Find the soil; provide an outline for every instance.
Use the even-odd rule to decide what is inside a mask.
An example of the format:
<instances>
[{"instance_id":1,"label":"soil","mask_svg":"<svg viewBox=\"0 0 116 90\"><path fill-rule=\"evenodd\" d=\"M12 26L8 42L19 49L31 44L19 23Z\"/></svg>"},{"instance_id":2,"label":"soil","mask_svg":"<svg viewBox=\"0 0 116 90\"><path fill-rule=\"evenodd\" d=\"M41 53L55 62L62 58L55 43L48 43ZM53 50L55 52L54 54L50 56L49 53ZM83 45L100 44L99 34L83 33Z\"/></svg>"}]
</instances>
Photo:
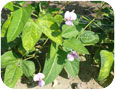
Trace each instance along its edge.
<instances>
[{"instance_id":1,"label":"soil","mask_svg":"<svg viewBox=\"0 0 116 90\"><path fill-rule=\"evenodd\" d=\"M107 87L112 81L113 79L113 75L110 75L108 81L103 84L99 84L101 83L97 82L97 77L99 70L98 66L94 65L91 65L91 60L86 60L85 57L81 56L79 60L80 60L80 70L78 76L74 78L67 74L65 70L63 70L57 78L52 83L45 86L41 87L38 86L38 82L33 82L33 79L32 81L26 78L27 77L22 77L22 79L20 79L17 83L15 87L15 89L20 89L18 88L23 89L99 89Z\"/></svg>"},{"instance_id":2,"label":"soil","mask_svg":"<svg viewBox=\"0 0 116 90\"><path fill-rule=\"evenodd\" d=\"M80 68L79 75L77 77L73 78L69 75L68 76L66 72L64 69L61 73L56 79L54 82L48 85L41 87L39 87L37 82L34 82L29 80L24 77L21 78L17 83L15 87L15 89L99 89L103 88L107 86L112 82L113 78L113 76L111 75L109 76L110 80L104 84L99 84L101 83L97 82L97 77L99 70L98 66L91 65L91 61L93 60L86 60L82 55L80 58ZM95 11L99 6L100 8L100 4L94 4L89 1L83 2L85 1L79 1L77 2L72 2L68 5L66 7L64 10L64 12L68 10L69 11L75 10L76 13L82 15L91 17L95 17ZM62 4L58 4L53 2L51 3L51 7L61 7L63 6L63 2Z\"/></svg>"},{"instance_id":3,"label":"soil","mask_svg":"<svg viewBox=\"0 0 116 90\"><path fill-rule=\"evenodd\" d=\"M37 82L31 82L27 79L24 77L18 81L15 87L15 89L30 89L28 88L33 89L100 89L104 87L100 85L99 85L97 81L96 83L96 79L95 79L98 72L98 68L94 67L88 64L91 62L87 61L86 60L85 58L81 56L80 59L80 71L78 76L74 78L72 78L69 74L68 76L66 72L64 69L61 73L56 79L54 82L48 85L41 87L39 87Z\"/></svg>"}]
</instances>

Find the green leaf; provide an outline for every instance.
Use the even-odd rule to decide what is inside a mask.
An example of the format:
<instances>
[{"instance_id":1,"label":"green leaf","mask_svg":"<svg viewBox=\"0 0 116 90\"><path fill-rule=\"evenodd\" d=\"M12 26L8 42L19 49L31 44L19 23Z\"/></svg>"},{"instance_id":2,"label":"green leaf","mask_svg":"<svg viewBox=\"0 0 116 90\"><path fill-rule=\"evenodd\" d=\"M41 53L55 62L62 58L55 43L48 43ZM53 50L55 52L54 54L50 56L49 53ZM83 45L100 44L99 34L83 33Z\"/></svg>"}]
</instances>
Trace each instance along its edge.
<instances>
[{"instance_id":1,"label":"green leaf","mask_svg":"<svg viewBox=\"0 0 116 90\"><path fill-rule=\"evenodd\" d=\"M17 65L11 64L13 65L8 65L6 68L4 79L4 83L11 88L13 88L16 84L19 79L22 75L22 71Z\"/></svg>"},{"instance_id":2,"label":"green leaf","mask_svg":"<svg viewBox=\"0 0 116 90\"><path fill-rule=\"evenodd\" d=\"M20 4L18 5L22 6L27 2L25 1L19 1L15 3Z\"/></svg>"},{"instance_id":3,"label":"green leaf","mask_svg":"<svg viewBox=\"0 0 116 90\"><path fill-rule=\"evenodd\" d=\"M95 4L99 3L103 3L100 1L90 1Z\"/></svg>"},{"instance_id":4,"label":"green leaf","mask_svg":"<svg viewBox=\"0 0 116 90\"><path fill-rule=\"evenodd\" d=\"M40 31L36 23L31 19L30 18L29 22L27 22L24 28L22 35L22 41L24 49L27 51L31 50L33 48L40 38L42 34L41 29Z\"/></svg>"},{"instance_id":5,"label":"green leaf","mask_svg":"<svg viewBox=\"0 0 116 90\"><path fill-rule=\"evenodd\" d=\"M25 76L29 77L33 75L35 71L35 66L33 62L31 61L29 61L23 60L21 66L21 68Z\"/></svg>"},{"instance_id":6,"label":"green leaf","mask_svg":"<svg viewBox=\"0 0 116 90\"><path fill-rule=\"evenodd\" d=\"M70 49L74 49L72 50L79 52L77 53L85 54L89 54L88 50L86 49L80 41L74 38L70 38L72 39L64 40L63 46Z\"/></svg>"},{"instance_id":7,"label":"green leaf","mask_svg":"<svg viewBox=\"0 0 116 90\"><path fill-rule=\"evenodd\" d=\"M16 40L16 38L23 30L24 26L26 23L31 14L32 10L31 7L24 7L22 8L21 8L17 10L13 13L13 18L9 27L7 34L7 41L10 42L14 40L15 38Z\"/></svg>"},{"instance_id":8,"label":"green leaf","mask_svg":"<svg viewBox=\"0 0 116 90\"><path fill-rule=\"evenodd\" d=\"M1 67L4 68L8 65L17 63L18 61L18 56L14 53L11 51L9 51L5 53L1 56Z\"/></svg>"},{"instance_id":9,"label":"green leaf","mask_svg":"<svg viewBox=\"0 0 116 90\"><path fill-rule=\"evenodd\" d=\"M13 2L10 2L8 3L3 7L8 9L10 9L8 10L14 11L13 4Z\"/></svg>"},{"instance_id":10,"label":"green leaf","mask_svg":"<svg viewBox=\"0 0 116 90\"><path fill-rule=\"evenodd\" d=\"M60 25L63 20L63 16L61 15L56 15L54 18L54 19L59 26L60 26Z\"/></svg>"},{"instance_id":11,"label":"green leaf","mask_svg":"<svg viewBox=\"0 0 116 90\"><path fill-rule=\"evenodd\" d=\"M101 58L101 66L98 78L98 81L102 81L108 77L112 66L113 64L114 59L113 54L113 53L106 50L101 50L100 54Z\"/></svg>"},{"instance_id":12,"label":"green leaf","mask_svg":"<svg viewBox=\"0 0 116 90\"><path fill-rule=\"evenodd\" d=\"M18 38L13 41L14 42L7 43L7 38L5 37L3 38L1 38L1 51L4 52L8 51L18 46L21 42L21 38Z\"/></svg>"},{"instance_id":13,"label":"green leaf","mask_svg":"<svg viewBox=\"0 0 116 90\"><path fill-rule=\"evenodd\" d=\"M11 14L9 17L8 15L8 18L5 22L2 27L1 36L1 37L5 37L7 32L7 30L11 22L12 16Z\"/></svg>"},{"instance_id":14,"label":"green leaf","mask_svg":"<svg viewBox=\"0 0 116 90\"><path fill-rule=\"evenodd\" d=\"M76 25L77 30L79 31L81 30L78 30L78 27L81 28L83 27L80 25L79 26L80 20L80 15L77 15L77 19L73 21L72 21L74 25L75 27Z\"/></svg>"},{"instance_id":15,"label":"green leaf","mask_svg":"<svg viewBox=\"0 0 116 90\"><path fill-rule=\"evenodd\" d=\"M48 20L47 16L45 17L42 18L42 17L37 20L37 22L39 29L40 30L49 38L55 42L59 44L62 44L62 39L60 29L57 24L58 23L53 22L55 21L49 20Z\"/></svg>"},{"instance_id":16,"label":"green leaf","mask_svg":"<svg viewBox=\"0 0 116 90\"><path fill-rule=\"evenodd\" d=\"M58 50L58 47L59 45L53 42L52 41L50 48L49 55L50 53L49 58L53 56L54 56L55 52L56 54Z\"/></svg>"},{"instance_id":17,"label":"green leaf","mask_svg":"<svg viewBox=\"0 0 116 90\"><path fill-rule=\"evenodd\" d=\"M44 67L43 72L45 75L45 79L44 80L46 85L50 83L55 80L58 75L59 75L62 70L64 66L64 61L66 57L67 54L63 51L59 50L56 54L57 49L56 47L56 50L53 56L53 54L50 55L52 56L46 59ZM52 50L54 51L55 50L51 49ZM53 46L52 48L54 48ZM49 51L51 52L53 51Z\"/></svg>"},{"instance_id":18,"label":"green leaf","mask_svg":"<svg viewBox=\"0 0 116 90\"><path fill-rule=\"evenodd\" d=\"M66 38L70 38L75 37L79 34L79 32L73 24L73 26L63 25L62 28L62 37Z\"/></svg>"},{"instance_id":19,"label":"green leaf","mask_svg":"<svg viewBox=\"0 0 116 90\"><path fill-rule=\"evenodd\" d=\"M61 8L56 8L48 7L47 10L48 8L48 12L49 12L53 15L51 16L55 15L56 15L56 14L60 9ZM63 11L60 11L59 14L63 14Z\"/></svg>"},{"instance_id":20,"label":"green leaf","mask_svg":"<svg viewBox=\"0 0 116 90\"><path fill-rule=\"evenodd\" d=\"M21 43L18 48L18 51L22 56L26 55L26 50L23 48L22 43Z\"/></svg>"},{"instance_id":21,"label":"green leaf","mask_svg":"<svg viewBox=\"0 0 116 90\"><path fill-rule=\"evenodd\" d=\"M99 36L93 32L91 31L87 31L83 32L83 33L80 37L81 42L84 44L88 44L92 45L98 42L99 40Z\"/></svg>"},{"instance_id":22,"label":"green leaf","mask_svg":"<svg viewBox=\"0 0 116 90\"><path fill-rule=\"evenodd\" d=\"M95 53L93 58L95 63L98 63L96 64L100 63L100 53L101 49L99 47L96 51L95 49Z\"/></svg>"},{"instance_id":23,"label":"green leaf","mask_svg":"<svg viewBox=\"0 0 116 90\"><path fill-rule=\"evenodd\" d=\"M64 67L67 72L73 77L76 77L78 75L79 71L79 61L76 59L73 60L75 61L69 61L67 60L66 64L65 62L65 67Z\"/></svg>"}]
</instances>

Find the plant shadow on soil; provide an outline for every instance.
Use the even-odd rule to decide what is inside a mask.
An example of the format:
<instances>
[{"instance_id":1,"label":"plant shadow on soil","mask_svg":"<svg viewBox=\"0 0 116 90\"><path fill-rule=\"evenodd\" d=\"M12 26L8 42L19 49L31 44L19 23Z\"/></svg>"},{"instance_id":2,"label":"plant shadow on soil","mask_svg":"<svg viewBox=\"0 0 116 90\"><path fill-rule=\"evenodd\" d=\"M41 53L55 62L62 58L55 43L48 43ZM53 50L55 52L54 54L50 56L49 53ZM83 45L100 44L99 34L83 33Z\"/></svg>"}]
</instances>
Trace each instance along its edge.
<instances>
[{"instance_id":1,"label":"plant shadow on soil","mask_svg":"<svg viewBox=\"0 0 116 90\"><path fill-rule=\"evenodd\" d=\"M111 74L109 75L105 81L101 82L100 83L97 79L99 72L100 68L93 64L91 63L93 63L93 59L89 56L90 57L86 56L86 61L80 61L80 70L78 75L80 80L83 82L87 82L86 83L90 81L92 79L94 79L98 84L104 88L108 86L112 83L114 76ZM75 89L75 87L78 87L78 82L76 83L72 83L71 85L72 89Z\"/></svg>"},{"instance_id":2,"label":"plant shadow on soil","mask_svg":"<svg viewBox=\"0 0 116 90\"><path fill-rule=\"evenodd\" d=\"M79 79L83 82L87 82L86 83L90 81L92 79L93 79L100 85L104 88L108 86L108 84L109 86L111 82L112 84L113 77L114 76L110 74L108 78L106 79L108 80L103 83L98 82L97 79L99 71L99 68L95 66L93 66L91 65L91 61L89 57L86 61L80 61L80 70L78 75ZM28 89L29 88L34 88L32 87L38 86L38 82L34 82L32 78L33 77L27 78L24 76L23 75L21 82L21 83L26 84L27 84ZM60 74L60 76L66 79L70 79L66 71L65 70L64 68ZM71 84L71 88L74 89L77 87L78 87L78 82L75 82Z\"/></svg>"},{"instance_id":3,"label":"plant shadow on soil","mask_svg":"<svg viewBox=\"0 0 116 90\"><path fill-rule=\"evenodd\" d=\"M21 79L21 83L26 84L27 84L28 89L29 88L32 88L36 86L38 86L38 82L34 82L32 77L26 78L24 75ZM43 67L45 62L46 52L48 52L48 48L46 47L42 49L42 53L39 54L38 60L39 62L40 62L42 68L41 69L43 72ZM39 73L38 72L40 68L37 61L36 60L32 60L34 61L36 70L35 73ZM49 40L48 43L45 45L50 44ZM42 60L40 61L39 61L40 59Z\"/></svg>"},{"instance_id":4,"label":"plant shadow on soil","mask_svg":"<svg viewBox=\"0 0 116 90\"><path fill-rule=\"evenodd\" d=\"M86 54L84 59L82 58L80 58L80 70L78 76L81 81L84 82L88 83L91 79L94 79L98 84L104 88L108 86L108 84L109 86L111 82L112 84L113 77L114 76L110 74L106 81L104 83L102 82L98 82L97 79L99 72L100 68L93 64L93 61L92 56L87 55ZM27 84L28 89L29 88L34 88L32 87L38 86L38 82L34 82L32 77L28 78L27 79L24 75L21 80L21 83L26 84ZM48 48L45 48L41 51L44 52L39 55L42 59L41 61L43 62L39 62L42 64L42 68L44 65L46 54L48 52ZM64 68L60 74L60 76L66 79L70 79L70 78L68 74L65 70ZM78 82L75 82L71 84L71 88L74 89L78 87ZM36 69L37 67L36 73L38 72L39 68L37 63L35 61ZM51 43L49 42L48 42L47 45ZM43 68L41 69L43 70Z\"/></svg>"}]
</instances>

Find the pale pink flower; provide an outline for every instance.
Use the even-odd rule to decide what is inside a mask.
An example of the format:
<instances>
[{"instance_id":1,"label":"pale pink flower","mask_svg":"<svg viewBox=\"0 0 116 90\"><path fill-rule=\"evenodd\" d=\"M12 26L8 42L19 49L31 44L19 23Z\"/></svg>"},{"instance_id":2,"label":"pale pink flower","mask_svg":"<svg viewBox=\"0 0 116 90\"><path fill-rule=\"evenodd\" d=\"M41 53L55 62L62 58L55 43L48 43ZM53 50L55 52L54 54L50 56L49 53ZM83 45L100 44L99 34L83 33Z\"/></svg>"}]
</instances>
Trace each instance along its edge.
<instances>
[{"instance_id":1,"label":"pale pink flower","mask_svg":"<svg viewBox=\"0 0 116 90\"><path fill-rule=\"evenodd\" d=\"M43 79L44 77L45 79L45 75L42 73L37 73L39 74L35 74L33 78L34 81L39 81L38 84L41 88L43 85L44 87L45 83Z\"/></svg>"},{"instance_id":2,"label":"pale pink flower","mask_svg":"<svg viewBox=\"0 0 116 90\"><path fill-rule=\"evenodd\" d=\"M64 15L65 21L66 19L65 24L66 24L70 26L71 25L73 25L73 22L71 21L76 20L77 16L72 10L72 12L66 11Z\"/></svg>"},{"instance_id":3,"label":"pale pink flower","mask_svg":"<svg viewBox=\"0 0 116 90\"><path fill-rule=\"evenodd\" d=\"M78 59L78 54L74 51L73 51L67 55L67 59L70 61L74 61L74 58Z\"/></svg>"}]
</instances>

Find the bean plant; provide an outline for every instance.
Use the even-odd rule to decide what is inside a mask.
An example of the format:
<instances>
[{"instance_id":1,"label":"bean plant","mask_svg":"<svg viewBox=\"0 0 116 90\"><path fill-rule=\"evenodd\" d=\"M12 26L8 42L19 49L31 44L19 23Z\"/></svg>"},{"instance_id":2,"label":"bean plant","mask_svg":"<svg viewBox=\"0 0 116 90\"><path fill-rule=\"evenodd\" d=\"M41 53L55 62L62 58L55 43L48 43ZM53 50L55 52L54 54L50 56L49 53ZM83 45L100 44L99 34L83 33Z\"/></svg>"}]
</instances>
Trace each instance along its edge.
<instances>
[{"instance_id":1,"label":"bean plant","mask_svg":"<svg viewBox=\"0 0 116 90\"><path fill-rule=\"evenodd\" d=\"M113 69L114 55L114 21L113 11L111 7L107 7L107 3L103 2L92 2L101 4L100 8L99 8L94 12L96 13L95 17L89 17L76 13L74 9L65 11L64 10L66 6L71 3L68 1L63 3L61 8L52 8L50 5L50 1L44 1L34 2L27 4L26 1L19 1L15 2L13 1L6 4L3 8L3 10L9 11L6 19L1 21L1 71L3 75L3 81L8 87L14 88L18 80L23 76L32 81L33 82L38 82L39 87L52 83L62 71L64 68L67 73L73 77L77 77L80 70L80 66L79 66L81 62L80 57L91 56L93 62L99 66L98 81L101 82L105 81L108 77L110 73ZM63 2L56 2L60 4Z\"/></svg>"}]
</instances>

